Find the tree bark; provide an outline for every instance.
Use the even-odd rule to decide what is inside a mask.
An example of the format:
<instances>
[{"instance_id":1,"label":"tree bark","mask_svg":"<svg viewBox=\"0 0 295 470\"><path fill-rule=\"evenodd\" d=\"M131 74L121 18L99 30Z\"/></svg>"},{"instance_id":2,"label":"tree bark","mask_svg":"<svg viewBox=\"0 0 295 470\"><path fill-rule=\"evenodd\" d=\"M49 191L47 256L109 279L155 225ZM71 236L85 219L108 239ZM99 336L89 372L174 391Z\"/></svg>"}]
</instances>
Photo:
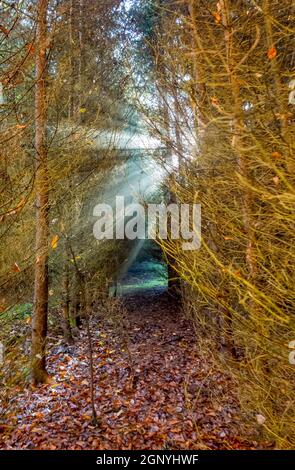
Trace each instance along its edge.
<instances>
[{"instance_id":1,"label":"tree bark","mask_svg":"<svg viewBox=\"0 0 295 470\"><path fill-rule=\"evenodd\" d=\"M46 49L47 27L47 14L48 0L38 0L37 5L37 19L36 42L38 48L36 52L35 75L36 73L35 98L35 140L36 162L36 174L35 178L36 188L36 250L35 273L34 300L34 307L32 323L32 380L34 384L45 383L48 379L48 375L46 369L46 363L45 348L47 329L48 297L48 267L49 207L48 171L47 164L46 131L46 78L47 66Z\"/></svg>"},{"instance_id":2,"label":"tree bark","mask_svg":"<svg viewBox=\"0 0 295 470\"><path fill-rule=\"evenodd\" d=\"M240 93L240 88L238 79L234 71L233 46L233 28L230 24L230 20L231 0L221 0L222 17L222 21L225 31L225 43L227 55L227 60L229 76L229 81L231 86L232 92L234 115L233 123L234 135L232 142L232 146L237 156L237 162L238 170L245 180L250 181L251 177L250 166L248 161L249 157L241 150L242 146L242 139L245 128L245 124L242 115L242 101ZM245 188L243 195L243 201L242 206L244 226L245 232L247 236L246 259L250 282L255 283L257 272L257 256L255 247L256 243L252 217L253 209L253 194L251 189Z\"/></svg>"},{"instance_id":3,"label":"tree bark","mask_svg":"<svg viewBox=\"0 0 295 470\"><path fill-rule=\"evenodd\" d=\"M68 118L72 120L74 113L74 93L75 71L74 48L75 44L74 32L75 28L74 19L75 14L74 9L74 0L70 0L69 21L69 64L70 74L69 93L68 114Z\"/></svg>"},{"instance_id":4,"label":"tree bark","mask_svg":"<svg viewBox=\"0 0 295 470\"><path fill-rule=\"evenodd\" d=\"M191 97L195 121L196 135L200 148L204 139L206 127L208 120L205 111L208 105L206 101L207 99L207 90L205 77L204 56L204 47L203 47L199 32L199 27L197 18L198 6L194 0L188 0L188 8L191 24L192 44L193 56L193 83L194 91ZM197 55L196 51L203 52Z\"/></svg>"},{"instance_id":5,"label":"tree bark","mask_svg":"<svg viewBox=\"0 0 295 470\"><path fill-rule=\"evenodd\" d=\"M69 260L70 254L69 249L67 245L67 239L66 243L64 255L63 278L63 297L62 314L63 318L62 319L64 335L64 338L67 344L73 344L73 339L71 330L70 319L70 298L69 289L70 285L69 266Z\"/></svg>"}]
</instances>

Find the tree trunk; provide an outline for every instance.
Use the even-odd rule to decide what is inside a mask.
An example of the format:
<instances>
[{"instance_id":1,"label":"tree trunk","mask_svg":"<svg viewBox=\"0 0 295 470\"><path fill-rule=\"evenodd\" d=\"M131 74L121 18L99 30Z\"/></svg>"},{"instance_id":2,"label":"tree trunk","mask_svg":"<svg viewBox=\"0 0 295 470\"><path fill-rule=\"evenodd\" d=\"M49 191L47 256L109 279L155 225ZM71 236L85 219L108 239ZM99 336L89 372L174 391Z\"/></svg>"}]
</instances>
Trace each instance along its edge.
<instances>
[{"instance_id":1,"label":"tree trunk","mask_svg":"<svg viewBox=\"0 0 295 470\"><path fill-rule=\"evenodd\" d=\"M71 331L70 320L70 300L69 289L70 285L69 268L69 259L70 255L68 247L66 245L65 250L64 258L63 277L63 294L62 317L63 315L62 321L64 334L64 338L67 344L73 344L73 339ZM67 239L65 244L67 245Z\"/></svg>"},{"instance_id":2,"label":"tree trunk","mask_svg":"<svg viewBox=\"0 0 295 470\"><path fill-rule=\"evenodd\" d=\"M287 169L292 175L295 170L294 158L292 158L294 150L294 145L292 145L292 139L288 122L288 106L287 101L285 98L286 94L282 82L282 78L283 74L281 72L279 63L276 56L270 62L271 69L273 78L273 82L270 86L275 97L275 104L277 113L281 116L280 123L281 139L280 139L285 146L285 151L290 156L287 160ZM268 50L274 46L273 29L271 11L271 4L270 0L264 0L263 5L263 13L266 37L266 39Z\"/></svg>"},{"instance_id":3,"label":"tree trunk","mask_svg":"<svg viewBox=\"0 0 295 470\"><path fill-rule=\"evenodd\" d=\"M244 180L250 181L251 177L249 161L249 157L241 150L243 146L242 141L245 125L242 115L242 100L240 94L240 90L239 81L234 71L233 28L230 24L230 16L231 4L230 0L221 0L222 17L222 21L225 31L225 41L227 56L227 61L229 73L229 80L232 91L234 115L233 123L234 135L232 142L232 146L237 156L237 164L239 173L243 176ZM255 283L257 272L257 256L255 247L256 243L252 217L253 209L253 194L250 188L244 189L242 206L244 226L245 232L247 236L246 259L250 282Z\"/></svg>"},{"instance_id":4,"label":"tree trunk","mask_svg":"<svg viewBox=\"0 0 295 470\"><path fill-rule=\"evenodd\" d=\"M75 274L74 287L74 292L73 297L74 295L73 308L73 319L75 327L80 328L82 327L82 317L81 319L82 308L84 308L84 306L82 306L82 296L81 296L79 280L77 274Z\"/></svg>"},{"instance_id":5,"label":"tree trunk","mask_svg":"<svg viewBox=\"0 0 295 470\"><path fill-rule=\"evenodd\" d=\"M69 82L70 80L69 87L69 93L68 114L68 118L72 120L74 113L74 104L75 106L74 98L74 94L75 72L75 66L74 51L75 41L74 32L75 28L74 19L75 15L74 6L74 0L70 0L69 21L69 65L70 73Z\"/></svg>"},{"instance_id":6,"label":"tree trunk","mask_svg":"<svg viewBox=\"0 0 295 470\"><path fill-rule=\"evenodd\" d=\"M207 90L205 77L204 54L204 47L201 40L199 32L199 27L197 19L198 7L194 0L188 0L188 7L191 23L192 44L193 56L193 81L194 91L191 96L192 106L194 113L196 133L196 143L197 141L200 148L204 139L206 127L208 123L208 119L205 112L208 106L207 99ZM201 51L201 54L197 54L196 51Z\"/></svg>"},{"instance_id":7,"label":"tree trunk","mask_svg":"<svg viewBox=\"0 0 295 470\"><path fill-rule=\"evenodd\" d=\"M37 45L35 71L36 75L35 102L35 140L36 162L36 174L35 178L36 186L36 252L35 273L34 306L32 325L32 380L34 384L44 383L49 379L46 370L45 343L46 342L47 326L48 300L48 267L49 205L48 172L47 165L46 132L46 85L45 81L47 68L46 49L47 26L46 19L47 14L48 0L38 0L37 5L37 19L36 42Z\"/></svg>"}]
</instances>

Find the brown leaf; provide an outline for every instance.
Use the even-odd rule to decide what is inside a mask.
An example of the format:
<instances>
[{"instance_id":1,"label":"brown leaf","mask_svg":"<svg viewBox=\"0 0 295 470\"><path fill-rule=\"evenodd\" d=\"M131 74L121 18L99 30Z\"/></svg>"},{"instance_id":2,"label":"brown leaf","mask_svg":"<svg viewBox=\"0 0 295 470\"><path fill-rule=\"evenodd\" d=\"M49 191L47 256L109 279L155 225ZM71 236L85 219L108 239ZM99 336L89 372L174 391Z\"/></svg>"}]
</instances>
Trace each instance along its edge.
<instances>
[{"instance_id":1,"label":"brown leaf","mask_svg":"<svg viewBox=\"0 0 295 470\"><path fill-rule=\"evenodd\" d=\"M220 13L218 12L213 12L214 20L215 18L215 23L218 23L216 24L220 23L222 18Z\"/></svg>"},{"instance_id":2,"label":"brown leaf","mask_svg":"<svg viewBox=\"0 0 295 470\"><path fill-rule=\"evenodd\" d=\"M30 54L34 54L35 52L35 48L34 44L30 43L26 45L27 50Z\"/></svg>"},{"instance_id":3,"label":"brown leaf","mask_svg":"<svg viewBox=\"0 0 295 470\"><path fill-rule=\"evenodd\" d=\"M86 443L82 441L77 441L76 444L77 445L83 448L85 445L86 447Z\"/></svg>"},{"instance_id":4,"label":"brown leaf","mask_svg":"<svg viewBox=\"0 0 295 470\"><path fill-rule=\"evenodd\" d=\"M15 272L21 272L21 270L18 264L17 265L16 261L12 267L12 271Z\"/></svg>"},{"instance_id":5,"label":"brown leaf","mask_svg":"<svg viewBox=\"0 0 295 470\"><path fill-rule=\"evenodd\" d=\"M280 159L282 156L278 151L274 151L272 154L272 157L276 159Z\"/></svg>"},{"instance_id":6,"label":"brown leaf","mask_svg":"<svg viewBox=\"0 0 295 470\"><path fill-rule=\"evenodd\" d=\"M211 97L211 101L212 105L216 107L219 106L219 100L215 97Z\"/></svg>"},{"instance_id":7,"label":"brown leaf","mask_svg":"<svg viewBox=\"0 0 295 470\"><path fill-rule=\"evenodd\" d=\"M0 25L0 31L7 36L8 36L10 31L4 26L2 25Z\"/></svg>"},{"instance_id":8,"label":"brown leaf","mask_svg":"<svg viewBox=\"0 0 295 470\"><path fill-rule=\"evenodd\" d=\"M277 55L277 50L275 46L272 46L268 51L267 55L268 55L269 60L273 60Z\"/></svg>"},{"instance_id":9,"label":"brown leaf","mask_svg":"<svg viewBox=\"0 0 295 470\"><path fill-rule=\"evenodd\" d=\"M56 249L57 248L58 240L59 242L59 237L60 236L56 235L52 238L50 245L51 244L52 249Z\"/></svg>"},{"instance_id":10,"label":"brown leaf","mask_svg":"<svg viewBox=\"0 0 295 470\"><path fill-rule=\"evenodd\" d=\"M33 427L30 431L30 432L35 433L42 433L43 431L42 429L37 427Z\"/></svg>"}]
</instances>

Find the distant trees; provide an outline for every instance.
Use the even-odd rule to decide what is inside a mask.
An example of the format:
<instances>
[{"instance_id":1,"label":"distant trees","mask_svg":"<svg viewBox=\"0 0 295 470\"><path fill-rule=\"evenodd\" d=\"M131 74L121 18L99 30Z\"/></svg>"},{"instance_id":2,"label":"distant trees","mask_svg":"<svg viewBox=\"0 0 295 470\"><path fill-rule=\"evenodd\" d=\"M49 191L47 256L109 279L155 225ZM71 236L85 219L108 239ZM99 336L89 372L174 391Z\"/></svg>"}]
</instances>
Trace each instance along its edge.
<instances>
[{"instance_id":1,"label":"distant trees","mask_svg":"<svg viewBox=\"0 0 295 470\"><path fill-rule=\"evenodd\" d=\"M32 320L32 379L35 384L46 382L47 378L45 359L45 346L47 330L48 300L48 253L49 231L49 178L47 156L47 142L46 137L47 115L47 90L46 82L48 66L47 57L47 20L48 0L38 0L37 5L36 46L35 81L35 141L36 163L35 177L36 203L36 246L34 304L34 308Z\"/></svg>"}]
</instances>

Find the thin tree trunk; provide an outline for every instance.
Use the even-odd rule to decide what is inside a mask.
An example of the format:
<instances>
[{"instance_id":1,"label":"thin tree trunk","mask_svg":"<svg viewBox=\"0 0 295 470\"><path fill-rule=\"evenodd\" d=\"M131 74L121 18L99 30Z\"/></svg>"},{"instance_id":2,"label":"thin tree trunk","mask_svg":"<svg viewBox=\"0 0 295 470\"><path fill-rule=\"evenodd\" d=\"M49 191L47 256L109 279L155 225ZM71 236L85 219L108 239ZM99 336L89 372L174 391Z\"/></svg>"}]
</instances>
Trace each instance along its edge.
<instances>
[{"instance_id":1,"label":"thin tree trunk","mask_svg":"<svg viewBox=\"0 0 295 470\"><path fill-rule=\"evenodd\" d=\"M73 344L73 339L71 331L70 320L70 301L69 288L70 284L69 271L69 258L70 254L68 246L65 246L65 251L64 259L63 278L63 300L62 311L63 319L62 317L64 335L65 341L69 344ZM67 240L66 241L66 245L67 245Z\"/></svg>"},{"instance_id":2,"label":"thin tree trunk","mask_svg":"<svg viewBox=\"0 0 295 470\"><path fill-rule=\"evenodd\" d=\"M82 317L82 310L86 307L82 305L82 298L80 290L80 285L78 276L76 272L75 271L74 283L74 287L73 298L74 296L73 305L73 319L75 327L80 328L82 327L82 320L81 315Z\"/></svg>"},{"instance_id":3,"label":"thin tree trunk","mask_svg":"<svg viewBox=\"0 0 295 470\"><path fill-rule=\"evenodd\" d=\"M232 5L230 0L221 0L220 3L222 23L224 27L224 33L228 79L230 84L232 93L233 119L230 124L233 130L232 148L235 152L238 170L245 180L249 181L251 177L251 171L247 155L241 150L242 146L242 141L245 129L245 125L242 114L243 112L239 81L234 68L234 31L231 24L230 15ZM256 281L257 273L257 266L255 242L255 232L253 226L253 209L254 203L252 190L247 188L243 190L242 199L242 209L244 230L247 238L245 257L249 280L253 285ZM223 319L223 325L227 350L235 357L237 357L234 339L232 311L221 304L220 309L221 315ZM255 309L255 303L251 301L249 307L250 312L253 313Z\"/></svg>"},{"instance_id":4,"label":"thin tree trunk","mask_svg":"<svg viewBox=\"0 0 295 470\"><path fill-rule=\"evenodd\" d=\"M167 265L168 283L168 291L171 295L175 297L179 297L181 292L180 287L180 279L178 274L174 267L174 259L166 252ZM170 120L167 96L164 96L163 101L165 136L165 141L167 138L167 142L169 142L170 126ZM175 194L171 191L169 191L168 198L168 204L177 202ZM169 148L169 156L170 164L173 164L172 157L172 152ZM163 95L165 95L165 90L163 90ZM172 222L168 220L168 225Z\"/></svg>"},{"instance_id":5,"label":"thin tree trunk","mask_svg":"<svg viewBox=\"0 0 295 470\"><path fill-rule=\"evenodd\" d=\"M283 142L290 157L292 157L294 149L294 142L292 143L288 121L288 106L285 98L286 94L282 83L280 67L276 56L270 62L273 79L273 83L272 87L276 103L277 111L280 116L280 121L281 137ZM264 21L267 46L269 50L276 45L274 43L270 0L264 0L263 5ZM290 173L294 173L295 169L294 158L288 158L287 168Z\"/></svg>"},{"instance_id":6,"label":"thin tree trunk","mask_svg":"<svg viewBox=\"0 0 295 470\"><path fill-rule=\"evenodd\" d=\"M68 114L68 118L72 120L74 113L74 92L75 70L74 49L75 45L75 41L74 32L75 28L74 19L75 15L74 6L74 0L70 0L69 23L69 60L70 76L69 93Z\"/></svg>"},{"instance_id":7,"label":"thin tree trunk","mask_svg":"<svg viewBox=\"0 0 295 470\"><path fill-rule=\"evenodd\" d=\"M234 111L233 127L234 131L234 136L232 142L232 146L236 153L238 169L244 179L249 181L250 177L250 171L248 159L244 152L241 151L242 143L242 137L244 132L245 126L242 115L242 102L240 94L240 86L235 72L233 72L234 68L233 57L233 30L229 20L230 14L231 4L230 0L221 0L222 22L225 29L225 40L227 55L227 59L229 79L231 85ZM243 195L243 201L242 206L244 226L245 232L247 236L246 261L249 274L249 280L254 284L257 274L257 264L255 244L255 232L253 228L252 211L253 213L253 194L251 189L245 188Z\"/></svg>"},{"instance_id":8,"label":"thin tree trunk","mask_svg":"<svg viewBox=\"0 0 295 470\"><path fill-rule=\"evenodd\" d=\"M36 42L38 48L36 54L36 78L35 101L35 140L36 162L36 252L35 273L34 306L32 325L32 380L34 384L43 383L48 380L48 376L46 368L45 346L47 330L48 296L48 248L49 226L48 216L49 206L48 172L47 165L46 132L46 83L45 83L47 64L46 53L46 45L47 27L46 18L47 14L48 0L38 0L37 5L37 19Z\"/></svg>"},{"instance_id":9,"label":"thin tree trunk","mask_svg":"<svg viewBox=\"0 0 295 470\"><path fill-rule=\"evenodd\" d=\"M204 61L203 54L193 53L193 79L195 80L194 87L194 92L192 96L192 105L194 112L196 132L200 147L202 144L204 139L206 126L208 120L205 114L207 92L205 78ZM192 45L193 51L203 51L203 47L200 38L198 30L197 13L197 6L195 0L188 0L188 7L190 16L192 32Z\"/></svg>"},{"instance_id":10,"label":"thin tree trunk","mask_svg":"<svg viewBox=\"0 0 295 470\"><path fill-rule=\"evenodd\" d=\"M90 313L90 307L88 299L88 293L86 289L85 280L83 275L79 269L76 260L74 253L71 248L71 246L69 246L70 251L72 255L77 277L77 281L80 287L82 300L85 309L85 313L84 320L85 318L87 336L88 346L89 369L90 387L90 396L92 412L92 424L97 427L98 423L97 414L95 405L94 374L93 350L91 330L89 321Z\"/></svg>"},{"instance_id":11,"label":"thin tree trunk","mask_svg":"<svg viewBox=\"0 0 295 470\"><path fill-rule=\"evenodd\" d=\"M78 114L80 123L83 123L83 114L79 110L84 107L83 98L84 94L83 91L83 73L85 73L84 47L84 34L85 36L84 13L85 6L83 0L80 0L78 8L80 9L78 14L79 18L78 29L79 27L78 36L78 42L79 40L78 46L79 50L78 61L78 82L79 86L78 101Z\"/></svg>"}]
</instances>

